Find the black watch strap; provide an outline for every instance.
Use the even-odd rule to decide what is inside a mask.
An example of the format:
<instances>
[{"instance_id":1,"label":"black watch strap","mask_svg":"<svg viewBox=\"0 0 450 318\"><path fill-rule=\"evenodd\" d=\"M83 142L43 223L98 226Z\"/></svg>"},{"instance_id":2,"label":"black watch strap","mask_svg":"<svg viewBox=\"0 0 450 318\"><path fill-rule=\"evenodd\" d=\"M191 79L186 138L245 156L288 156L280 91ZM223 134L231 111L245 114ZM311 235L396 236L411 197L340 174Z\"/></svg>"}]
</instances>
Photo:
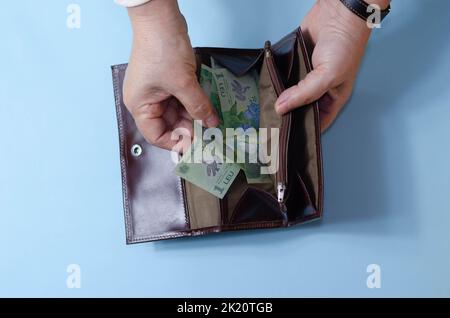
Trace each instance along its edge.
<instances>
[{"instance_id":1,"label":"black watch strap","mask_svg":"<svg viewBox=\"0 0 450 318\"><path fill-rule=\"evenodd\" d=\"M367 21L369 17L373 14L373 10L368 10L369 4L362 0L340 0L343 4L355 14L365 21ZM381 20L380 22L387 16L390 11L390 4L387 8L381 11Z\"/></svg>"}]
</instances>

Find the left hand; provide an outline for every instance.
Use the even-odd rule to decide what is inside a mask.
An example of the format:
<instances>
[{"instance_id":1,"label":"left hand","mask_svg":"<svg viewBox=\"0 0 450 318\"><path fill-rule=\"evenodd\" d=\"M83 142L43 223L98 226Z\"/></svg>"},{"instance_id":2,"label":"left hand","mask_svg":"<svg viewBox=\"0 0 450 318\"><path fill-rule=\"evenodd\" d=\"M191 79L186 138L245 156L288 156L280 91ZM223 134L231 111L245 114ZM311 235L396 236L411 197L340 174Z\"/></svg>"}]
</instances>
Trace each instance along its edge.
<instances>
[{"instance_id":1,"label":"left hand","mask_svg":"<svg viewBox=\"0 0 450 318\"><path fill-rule=\"evenodd\" d=\"M288 89L280 95L275 106L278 113L283 114L303 105L309 104L321 98L320 107L321 131L325 131L332 123L351 95L353 87L360 63L365 51L366 45L371 34L371 30L364 21L354 14L339 1L335 0L318 0L301 24L303 31L308 33L315 45L312 57L313 71L306 76L299 84Z\"/></svg>"}]
</instances>

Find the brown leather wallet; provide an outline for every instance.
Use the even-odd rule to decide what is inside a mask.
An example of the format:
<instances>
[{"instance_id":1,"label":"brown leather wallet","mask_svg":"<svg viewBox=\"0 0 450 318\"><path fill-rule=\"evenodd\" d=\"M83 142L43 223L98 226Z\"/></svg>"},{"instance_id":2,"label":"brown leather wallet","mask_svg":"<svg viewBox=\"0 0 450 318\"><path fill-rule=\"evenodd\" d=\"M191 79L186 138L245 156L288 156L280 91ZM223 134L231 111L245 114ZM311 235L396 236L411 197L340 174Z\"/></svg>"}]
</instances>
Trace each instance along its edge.
<instances>
[{"instance_id":1,"label":"brown leather wallet","mask_svg":"<svg viewBox=\"0 0 450 318\"><path fill-rule=\"evenodd\" d=\"M122 86L127 64L113 66L112 70L120 141L120 161L121 165L127 244L236 230L285 227L321 218L323 206L323 183L318 102L299 108L284 116L280 116L273 110L276 99L286 87L295 85L311 71L310 56L307 51L304 38L299 28L272 46L269 42L261 49L195 48L198 65L204 64L209 65L211 56L222 65L238 76L256 68L260 74L260 127L280 129L280 147L279 170L272 178L272 184L248 185L241 171L225 197L221 200L173 174L174 165L169 152L148 144L137 129L133 119L123 103Z\"/></svg>"}]
</instances>

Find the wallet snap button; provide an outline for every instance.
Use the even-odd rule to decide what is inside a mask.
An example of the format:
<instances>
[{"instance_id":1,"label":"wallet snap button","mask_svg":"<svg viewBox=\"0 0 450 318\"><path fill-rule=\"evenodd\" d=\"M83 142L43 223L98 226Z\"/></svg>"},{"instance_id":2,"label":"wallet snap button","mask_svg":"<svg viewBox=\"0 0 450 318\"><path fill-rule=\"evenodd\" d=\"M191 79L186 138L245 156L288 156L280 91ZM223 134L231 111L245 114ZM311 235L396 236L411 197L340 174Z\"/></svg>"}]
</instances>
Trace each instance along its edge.
<instances>
[{"instance_id":1,"label":"wallet snap button","mask_svg":"<svg viewBox=\"0 0 450 318\"><path fill-rule=\"evenodd\" d=\"M142 147L138 144L134 144L131 148L131 154L135 157L139 157L142 153L143 151Z\"/></svg>"}]
</instances>

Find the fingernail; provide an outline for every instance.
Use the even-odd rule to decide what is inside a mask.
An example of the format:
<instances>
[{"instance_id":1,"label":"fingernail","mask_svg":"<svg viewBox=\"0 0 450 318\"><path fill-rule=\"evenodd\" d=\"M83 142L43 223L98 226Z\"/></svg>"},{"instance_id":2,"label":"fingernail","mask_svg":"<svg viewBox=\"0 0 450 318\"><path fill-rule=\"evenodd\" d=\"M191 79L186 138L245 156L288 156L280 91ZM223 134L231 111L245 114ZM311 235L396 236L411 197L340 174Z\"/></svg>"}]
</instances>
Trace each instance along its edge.
<instances>
[{"instance_id":1,"label":"fingernail","mask_svg":"<svg viewBox=\"0 0 450 318\"><path fill-rule=\"evenodd\" d=\"M219 124L219 120L216 115L212 114L214 115L209 116L205 121L207 127L214 127L218 125Z\"/></svg>"}]
</instances>

